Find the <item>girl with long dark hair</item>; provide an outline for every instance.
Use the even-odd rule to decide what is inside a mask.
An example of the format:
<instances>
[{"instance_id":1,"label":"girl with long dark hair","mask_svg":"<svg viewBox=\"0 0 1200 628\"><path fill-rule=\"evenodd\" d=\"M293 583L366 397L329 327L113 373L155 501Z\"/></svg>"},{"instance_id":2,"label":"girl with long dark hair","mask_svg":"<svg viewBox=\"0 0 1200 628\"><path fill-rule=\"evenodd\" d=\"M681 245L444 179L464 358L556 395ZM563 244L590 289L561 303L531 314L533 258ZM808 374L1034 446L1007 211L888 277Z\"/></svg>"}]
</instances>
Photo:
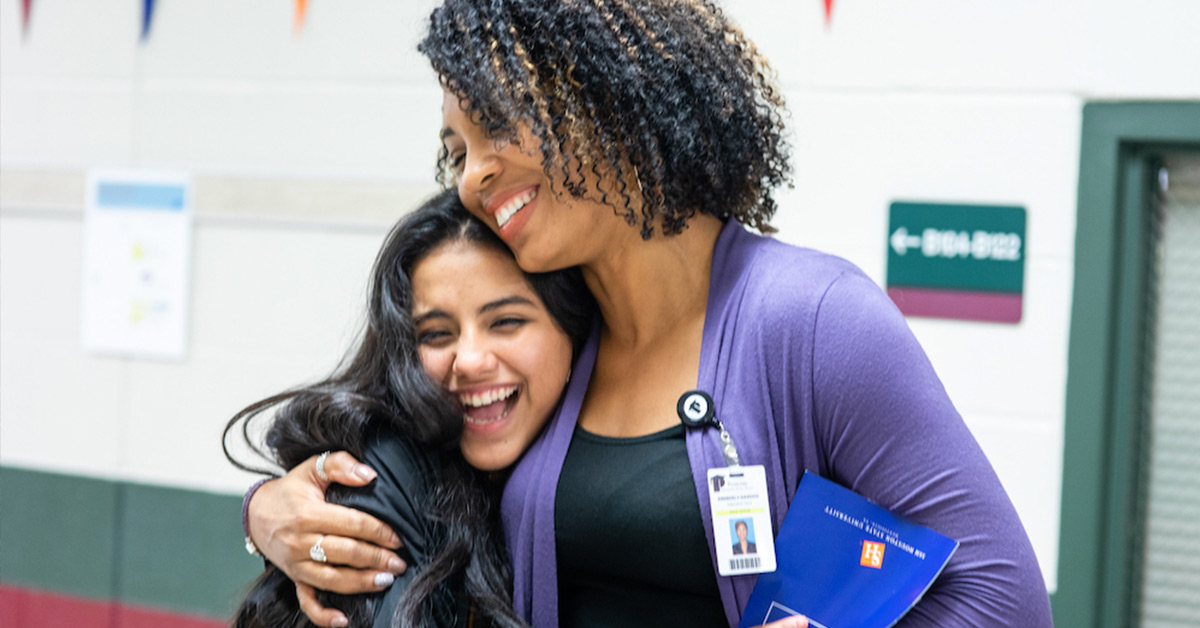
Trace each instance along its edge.
<instances>
[{"instance_id":1,"label":"girl with long dark hair","mask_svg":"<svg viewBox=\"0 0 1200 628\"><path fill-rule=\"evenodd\" d=\"M496 519L494 474L509 466L535 437L556 404L569 373L571 358L591 327L589 297L575 270L527 276L518 269L508 249L449 192L439 195L399 222L388 236L374 265L365 332L343 367L323 381L271 396L240 411L226 426L226 455L238 467L255 470L231 455L230 439L240 439L253 448L256 419L269 420L265 440L269 453L259 452L285 469L295 469L320 452L342 449L365 461L378 476L366 487L331 486L326 496L332 502L351 506L381 519L404 538L409 570L385 592L356 597L322 593L322 600L341 609L354 626L521 626L511 609L508 568ZM300 611L295 586L285 573L269 564L237 612L236 627L312 626ZM309 552L315 557L325 557L319 536Z\"/></svg>"}]
</instances>

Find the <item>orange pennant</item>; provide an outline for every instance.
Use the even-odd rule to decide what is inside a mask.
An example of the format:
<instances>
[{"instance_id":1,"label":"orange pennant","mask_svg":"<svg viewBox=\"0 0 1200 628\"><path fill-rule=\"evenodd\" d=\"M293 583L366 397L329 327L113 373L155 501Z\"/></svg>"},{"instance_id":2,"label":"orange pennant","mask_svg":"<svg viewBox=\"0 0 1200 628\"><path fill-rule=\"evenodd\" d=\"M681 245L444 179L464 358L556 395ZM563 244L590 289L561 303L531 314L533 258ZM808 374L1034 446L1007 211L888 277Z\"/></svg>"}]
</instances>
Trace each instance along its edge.
<instances>
[{"instance_id":1,"label":"orange pennant","mask_svg":"<svg viewBox=\"0 0 1200 628\"><path fill-rule=\"evenodd\" d=\"M295 4L293 30L298 33L303 27L305 21L307 9L307 0L295 0Z\"/></svg>"}]
</instances>

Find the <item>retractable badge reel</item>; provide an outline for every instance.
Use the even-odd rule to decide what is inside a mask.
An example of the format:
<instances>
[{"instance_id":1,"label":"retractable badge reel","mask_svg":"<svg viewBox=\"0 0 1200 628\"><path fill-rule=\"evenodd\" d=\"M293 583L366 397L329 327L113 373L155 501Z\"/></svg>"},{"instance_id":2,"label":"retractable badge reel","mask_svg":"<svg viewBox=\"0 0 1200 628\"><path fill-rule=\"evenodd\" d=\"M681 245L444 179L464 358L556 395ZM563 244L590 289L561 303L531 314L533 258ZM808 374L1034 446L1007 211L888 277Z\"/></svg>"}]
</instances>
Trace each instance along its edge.
<instances>
[{"instance_id":1,"label":"retractable badge reel","mask_svg":"<svg viewBox=\"0 0 1200 628\"><path fill-rule=\"evenodd\" d=\"M720 576L730 576L770 572L776 569L773 533L764 467L760 465L742 465L737 448L732 436L716 415L712 397L704 391L692 390L683 394L677 404L677 414L688 429L718 429L726 466L708 469L707 476L713 526L713 537L716 548L718 572Z\"/></svg>"}]
</instances>

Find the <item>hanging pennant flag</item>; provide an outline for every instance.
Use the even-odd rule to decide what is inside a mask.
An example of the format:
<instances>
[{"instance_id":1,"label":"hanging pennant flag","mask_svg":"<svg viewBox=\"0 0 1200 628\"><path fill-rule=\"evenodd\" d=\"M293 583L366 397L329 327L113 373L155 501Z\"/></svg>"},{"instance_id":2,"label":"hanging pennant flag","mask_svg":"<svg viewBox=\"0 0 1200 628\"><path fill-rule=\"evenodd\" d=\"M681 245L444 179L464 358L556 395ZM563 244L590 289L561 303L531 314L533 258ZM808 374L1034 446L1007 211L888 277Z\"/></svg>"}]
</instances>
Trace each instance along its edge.
<instances>
[{"instance_id":1,"label":"hanging pennant flag","mask_svg":"<svg viewBox=\"0 0 1200 628\"><path fill-rule=\"evenodd\" d=\"M22 0L22 35L27 37L28 33L31 10L32 0Z\"/></svg>"},{"instance_id":2,"label":"hanging pennant flag","mask_svg":"<svg viewBox=\"0 0 1200 628\"><path fill-rule=\"evenodd\" d=\"M294 32L298 33L303 27L305 20L307 8L307 0L295 0L294 22L293 27Z\"/></svg>"},{"instance_id":3,"label":"hanging pennant flag","mask_svg":"<svg viewBox=\"0 0 1200 628\"><path fill-rule=\"evenodd\" d=\"M826 24L827 27L831 25L831 20L834 0L824 0L824 8Z\"/></svg>"},{"instance_id":4,"label":"hanging pennant flag","mask_svg":"<svg viewBox=\"0 0 1200 628\"><path fill-rule=\"evenodd\" d=\"M142 22L141 39L143 42L147 40L149 35L154 10L155 0L144 0Z\"/></svg>"}]
</instances>

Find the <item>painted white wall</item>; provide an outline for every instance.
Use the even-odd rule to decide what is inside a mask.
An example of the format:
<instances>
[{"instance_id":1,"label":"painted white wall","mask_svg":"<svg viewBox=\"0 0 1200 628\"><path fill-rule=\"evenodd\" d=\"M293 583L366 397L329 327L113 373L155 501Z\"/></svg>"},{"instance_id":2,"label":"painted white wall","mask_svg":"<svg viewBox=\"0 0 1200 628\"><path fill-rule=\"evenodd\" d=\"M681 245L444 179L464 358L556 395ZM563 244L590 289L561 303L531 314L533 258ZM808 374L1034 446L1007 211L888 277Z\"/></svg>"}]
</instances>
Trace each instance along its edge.
<instances>
[{"instance_id":1,"label":"painted white wall","mask_svg":"<svg viewBox=\"0 0 1200 628\"><path fill-rule=\"evenodd\" d=\"M221 458L217 438L226 418L247 402L329 371L356 331L367 269L388 223L430 191L441 93L415 46L431 0L311 3L304 32L292 33L292 1L197 0L159 3L151 38L139 44L139 2L38 1L27 37L20 33L19 2L0 2L0 462L15 465L240 493L248 481ZM1200 99L1200 46L1194 45L1200 5L1189 0L923 1L836 2L830 27L817 0L730 0L729 11L775 63L790 103L796 135L796 187L781 196L780 238L843 255L884 281L887 209L893 199L1023 205L1028 211L1025 316L1016 326L915 319L910 321L1019 509L1052 587L1056 577L1063 422L1081 107L1089 99ZM79 348L83 172L92 167L168 168L196 173L196 222L189 357L179 364L87 356Z\"/></svg>"},{"instance_id":2,"label":"painted white wall","mask_svg":"<svg viewBox=\"0 0 1200 628\"><path fill-rule=\"evenodd\" d=\"M245 479L222 460L219 436L226 420L245 404L329 372L357 331L369 267L385 231L376 227L330 229L247 224L244 220L199 219L195 229L189 357L180 363L90 356L79 350L82 223L80 216L47 217L41 212L9 212L0 231L0 372L0 413L4 417L0 453L5 464L226 491L245 485Z\"/></svg>"}]
</instances>

